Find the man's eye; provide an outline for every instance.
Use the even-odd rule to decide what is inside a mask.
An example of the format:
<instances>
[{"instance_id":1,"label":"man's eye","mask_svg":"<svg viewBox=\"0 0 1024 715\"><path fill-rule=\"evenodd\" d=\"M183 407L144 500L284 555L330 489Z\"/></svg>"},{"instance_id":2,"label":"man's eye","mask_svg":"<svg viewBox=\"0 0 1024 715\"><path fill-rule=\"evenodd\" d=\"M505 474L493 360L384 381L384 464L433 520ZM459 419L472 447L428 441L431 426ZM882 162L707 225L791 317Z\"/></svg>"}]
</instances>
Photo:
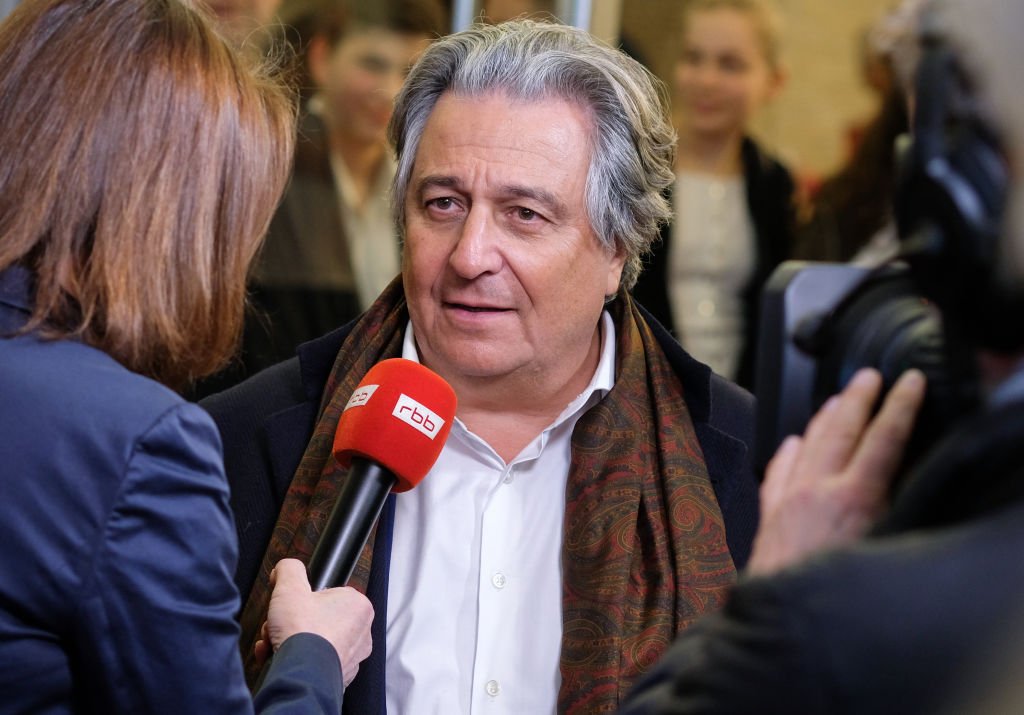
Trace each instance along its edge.
<instances>
[{"instance_id":1,"label":"man's eye","mask_svg":"<svg viewBox=\"0 0 1024 715\"><path fill-rule=\"evenodd\" d=\"M517 214L519 219L525 221L531 221L538 217L537 213L531 209L522 207L517 209Z\"/></svg>"},{"instance_id":2,"label":"man's eye","mask_svg":"<svg viewBox=\"0 0 1024 715\"><path fill-rule=\"evenodd\" d=\"M432 206L442 210L449 210L454 204L453 198L448 197L442 197L433 199L427 202L428 206Z\"/></svg>"}]
</instances>

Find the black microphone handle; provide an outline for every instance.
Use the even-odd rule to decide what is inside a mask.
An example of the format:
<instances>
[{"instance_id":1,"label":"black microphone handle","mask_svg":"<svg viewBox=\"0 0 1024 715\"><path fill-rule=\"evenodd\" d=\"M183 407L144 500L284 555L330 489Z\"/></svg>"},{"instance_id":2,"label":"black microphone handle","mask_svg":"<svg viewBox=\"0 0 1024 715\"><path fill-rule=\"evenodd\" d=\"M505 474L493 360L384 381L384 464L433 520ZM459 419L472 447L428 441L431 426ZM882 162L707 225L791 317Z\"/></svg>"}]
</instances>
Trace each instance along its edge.
<instances>
[{"instance_id":1,"label":"black microphone handle","mask_svg":"<svg viewBox=\"0 0 1024 715\"><path fill-rule=\"evenodd\" d=\"M346 479L307 566L307 572L312 590L317 591L346 584L351 575L388 496L397 480L393 473L376 463L367 459L354 457Z\"/></svg>"},{"instance_id":2,"label":"black microphone handle","mask_svg":"<svg viewBox=\"0 0 1024 715\"><path fill-rule=\"evenodd\" d=\"M307 573L313 592L347 583L386 500L397 479L393 473L372 461L354 456L344 484L307 566ZM264 663L251 691L255 694L262 686L272 662L272 655Z\"/></svg>"}]
</instances>

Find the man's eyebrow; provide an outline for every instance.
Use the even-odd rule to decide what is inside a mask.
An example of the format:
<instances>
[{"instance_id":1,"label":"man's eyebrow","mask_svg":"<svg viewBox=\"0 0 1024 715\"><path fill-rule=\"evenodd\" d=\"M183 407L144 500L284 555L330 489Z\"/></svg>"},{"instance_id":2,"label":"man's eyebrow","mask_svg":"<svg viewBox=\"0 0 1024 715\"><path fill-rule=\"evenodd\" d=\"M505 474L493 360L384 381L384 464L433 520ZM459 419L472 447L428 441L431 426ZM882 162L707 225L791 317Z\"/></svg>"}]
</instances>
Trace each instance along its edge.
<instances>
[{"instance_id":1,"label":"man's eyebrow","mask_svg":"<svg viewBox=\"0 0 1024 715\"><path fill-rule=\"evenodd\" d=\"M563 201L550 191L541 188L512 185L502 187L503 193L513 197L531 199L543 205L550 219L560 220L569 212Z\"/></svg>"},{"instance_id":2,"label":"man's eyebrow","mask_svg":"<svg viewBox=\"0 0 1024 715\"><path fill-rule=\"evenodd\" d=\"M506 185L499 188L499 194L504 197L529 199L538 202L551 219L558 220L563 219L569 211L563 201L552 192L541 188L518 185ZM462 191L462 184L458 178L450 175L427 175L417 181L414 188L416 196L420 196L429 189L438 187L455 189L457 191Z\"/></svg>"},{"instance_id":3,"label":"man's eyebrow","mask_svg":"<svg viewBox=\"0 0 1024 715\"><path fill-rule=\"evenodd\" d=\"M417 181L414 188L417 196L421 195L428 189L434 187L441 187L459 189L460 183L456 177L445 175L427 175Z\"/></svg>"}]
</instances>

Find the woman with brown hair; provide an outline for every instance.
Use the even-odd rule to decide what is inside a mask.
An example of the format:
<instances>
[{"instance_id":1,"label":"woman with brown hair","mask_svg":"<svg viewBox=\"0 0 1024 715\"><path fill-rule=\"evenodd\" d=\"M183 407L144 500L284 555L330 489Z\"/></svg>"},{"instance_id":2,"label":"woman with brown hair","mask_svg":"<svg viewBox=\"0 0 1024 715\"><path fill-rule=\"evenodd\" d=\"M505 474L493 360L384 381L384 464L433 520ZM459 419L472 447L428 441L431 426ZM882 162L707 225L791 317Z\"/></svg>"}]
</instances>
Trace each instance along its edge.
<instances>
[{"instance_id":1,"label":"woman with brown hair","mask_svg":"<svg viewBox=\"0 0 1024 715\"><path fill-rule=\"evenodd\" d=\"M287 177L294 131L293 101L268 75L245 65L189 0L24 0L0 26L0 463L0 684L5 710L19 712L252 712L237 650L239 597L232 580L237 548L217 430L207 414L170 390L219 367L235 347L244 309L245 275ZM279 649L256 708L338 712L342 688L368 653L371 610L365 598L348 588L311 594L301 563L290 561L277 565L277 589L260 653Z\"/></svg>"}]
</instances>

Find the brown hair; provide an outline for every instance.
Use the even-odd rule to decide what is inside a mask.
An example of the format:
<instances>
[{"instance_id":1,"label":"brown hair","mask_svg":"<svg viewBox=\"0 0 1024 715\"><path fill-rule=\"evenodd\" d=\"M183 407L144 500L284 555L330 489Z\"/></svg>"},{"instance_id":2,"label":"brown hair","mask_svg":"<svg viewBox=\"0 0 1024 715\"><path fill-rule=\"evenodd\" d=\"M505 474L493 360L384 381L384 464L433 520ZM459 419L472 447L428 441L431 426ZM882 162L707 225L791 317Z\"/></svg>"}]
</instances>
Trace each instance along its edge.
<instances>
[{"instance_id":1,"label":"brown hair","mask_svg":"<svg viewBox=\"0 0 1024 715\"><path fill-rule=\"evenodd\" d=\"M781 47L782 24L777 8L766 0L685 0L682 18L682 33L685 35L687 21L694 12L730 9L749 15L753 21L756 32L762 44L765 59L772 70L777 70L782 66Z\"/></svg>"},{"instance_id":2,"label":"brown hair","mask_svg":"<svg viewBox=\"0 0 1024 715\"><path fill-rule=\"evenodd\" d=\"M289 170L294 133L294 101L265 71L250 67L219 37L191 0L23 0L0 28L0 271L15 263L27 266L34 278L33 312L27 327L49 338L77 338L108 353L130 369L176 387L221 367L236 347L244 310L246 273L279 198Z\"/></svg>"}]
</instances>

